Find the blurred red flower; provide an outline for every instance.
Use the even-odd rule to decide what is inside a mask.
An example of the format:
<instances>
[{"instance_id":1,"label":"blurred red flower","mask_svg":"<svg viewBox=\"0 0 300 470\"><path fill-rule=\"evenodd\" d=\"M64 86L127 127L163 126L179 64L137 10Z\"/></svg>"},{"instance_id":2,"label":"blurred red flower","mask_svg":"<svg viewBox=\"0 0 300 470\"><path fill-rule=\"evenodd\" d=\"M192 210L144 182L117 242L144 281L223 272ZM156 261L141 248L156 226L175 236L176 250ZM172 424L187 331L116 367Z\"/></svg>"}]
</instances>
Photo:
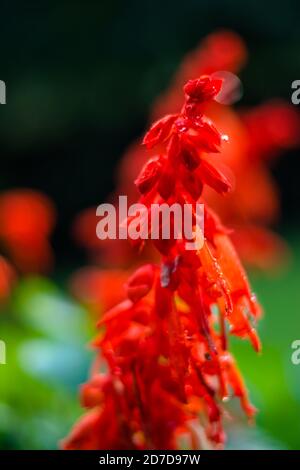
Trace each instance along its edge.
<instances>
[{"instance_id":1,"label":"blurred red flower","mask_svg":"<svg viewBox=\"0 0 300 470\"><path fill-rule=\"evenodd\" d=\"M35 273L46 272L52 267L53 259L53 255L49 240L55 221L55 211L53 206L48 197L37 191L29 189L12 189L4 192L0 194L0 240L3 254L7 259L2 258L1 269L1 279L3 295L0 294L1 299L5 297L4 292L8 295L14 279L17 273Z\"/></svg>"}]
</instances>

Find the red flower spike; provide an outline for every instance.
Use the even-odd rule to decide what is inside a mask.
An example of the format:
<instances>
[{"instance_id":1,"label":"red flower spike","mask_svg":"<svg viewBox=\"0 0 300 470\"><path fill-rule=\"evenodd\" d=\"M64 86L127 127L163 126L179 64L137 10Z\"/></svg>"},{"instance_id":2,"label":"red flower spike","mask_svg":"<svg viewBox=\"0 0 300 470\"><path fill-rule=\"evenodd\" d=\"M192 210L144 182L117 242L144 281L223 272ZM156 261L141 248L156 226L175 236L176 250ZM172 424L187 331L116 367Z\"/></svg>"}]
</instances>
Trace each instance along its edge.
<instances>
[{"instance_id":1,"label":"red flower spike","mask_svg":"<svg viewBox=\"0 0 300 470\"><path fill-rule=\"evenodd\" d=\"M181 438L188 437L190 448L204 447L195 436L202 435L210 447L221 448L226 438L223 430L224 398L229 399L229 392L238 399L247 416L251 419L256 411L250 403L245 385L228 350L227 335L233 334L250 340L255 350L261 349L254 326L260 310L255 298L252 294L246 275L228 235L228 231L211 209L205 206L204 246L198 251L187 251L184 239L163 239L161 232L153 244L160 254L160 265L147 264L137 269L131 276L125 286L125 299L103 316L99 323L101 330L93 345L98 351L98 359L89 383L82 388L82 403L90 411L75 426L69 437L62 445L67 449L178 449ZM156 122L145 136L144 143L149 149L159 144L159 158L148 160L136 182L141 194L139 202L149 207L154 202L190 204L195 226L198 222L195 216L197 200L201 200L203 185L207 185L221 193L226 193L230 188L230 183L207 154L217 150L221 142L219 133L200 111L199 104L211 99L219 92L221 82L206 76L188 82L185 87L186 100L180 114L168 116ZM202 428L200 432L194 432L195 425ZM105 367L107 372L99 374Z\"/></svg>"},{"instance_id":2,"label":"red flower spike","mask_svg":"<svg viewBox=\"0 0 300 470\"><path fill-rule=\"evenodd\" d=\"M180 140L178 135L177 134L173 134L168 145L167 152L169 161L174 165L175 164L180 162L178 162L178 158L180 151Z\"/></svg>"}]
</instances>

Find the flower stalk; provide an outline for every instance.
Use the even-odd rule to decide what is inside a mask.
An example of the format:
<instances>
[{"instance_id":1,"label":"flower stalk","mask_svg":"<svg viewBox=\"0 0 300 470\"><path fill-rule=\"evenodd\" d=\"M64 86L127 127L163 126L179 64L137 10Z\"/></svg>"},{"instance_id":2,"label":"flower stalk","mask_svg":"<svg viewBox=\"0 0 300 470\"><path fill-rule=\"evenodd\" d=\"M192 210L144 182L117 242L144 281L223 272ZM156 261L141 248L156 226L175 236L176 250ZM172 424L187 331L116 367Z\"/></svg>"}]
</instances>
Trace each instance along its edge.
<instances>
[{"instance_id":1,"label":"flower stalk","mask_svg":"<svg viewBox=\"0 0 300 470\"><path fill-rule=\"evenodd\" d=\"M254 326L262 311L250 289L247 277L228 235L229 231L223 226L215 213L205 204L204 221L204 244L200 250L186 250L185 237L164 239L160 237L152 242L159 254L160 262L145 264L131 275L125 286L126 294L124 300L104 314L98 324L100 331L93 344L98 353L97 364L88 383L81 390L82 405L89 410L75 426L63 445L67 449L178 449L182 444L191 448L222 447L226 438L223 428L226 402L234 397L238 398L245 413L251 420L256 409L251 405L243 380L229 351L229 335L249 339L256 351L260 351L260 343ZM140 194L140 202L150 209L152 204L191 204L194 228L197 228L196 205L202 199L203 187L209 186L222 195L231 190L231 183L215 164L223 138L204 113L205 107L221 90L222 81L203 75L200 79L190 80L184 87L185 101L180 113L168 115L156 122L145 135L143 143L149 151L150 157L135 182ZM136 247L142 250L145 240L134 240Z\"/></svg>"}]
</instances>

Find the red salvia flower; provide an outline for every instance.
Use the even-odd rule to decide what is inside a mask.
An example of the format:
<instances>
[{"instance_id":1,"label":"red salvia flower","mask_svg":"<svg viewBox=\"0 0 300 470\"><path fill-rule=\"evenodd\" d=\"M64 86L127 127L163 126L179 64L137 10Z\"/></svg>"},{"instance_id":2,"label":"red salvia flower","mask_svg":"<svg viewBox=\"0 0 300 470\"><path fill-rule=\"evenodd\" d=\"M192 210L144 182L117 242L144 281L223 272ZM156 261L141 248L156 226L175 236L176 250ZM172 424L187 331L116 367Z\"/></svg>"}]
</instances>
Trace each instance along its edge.
<instances>
[{"instance_id":1,"label":"red salvia flower","mask_svg":"<svg viewBox=\"0 0 300 470\"><path fill-rule=\"evenodd\" d=\"M75 426L63 445L65 449L178 449L183 441L191 448L219 447L224 444L223 418L225 413L224 401L237 396L247 416L251 419L256 411L250 403L242 378L228 349L227 334L249 339L257 352L261 348L254 325L260 314L260 309L250 289L245 272L225 229L215 214L206 206L205 211L204 247L198 251L186 251L185 239L167 240L160 238L154 243L160 254L160 264L151 263L138 268L126 282L123 300L104 315L99 322L100 334L93 343L99 354L89 382L82 387L82 403L89 411ZM189 203L194 210L204 187L208 185L221 193L229 192L230 184L208 153L219 150L222 139L215 127L203 114L202 103L212 100L220 88L220 82L205 76L187 83L185 87L185 103L180 113L162 118L154 124L144 138L144 145L157 152L157 157L148 161L136 181L141 194L140 201L148 207L154 202ZM200 425L202 432L196 432Z\"/></svg>"},{"instance_id":2,"label":"red salvia flower","mask_svg":"<svg viewBox=\"0 0 300 470\"><path fill-rule=\"evenodd\" d=\"M52 267L53 261L53 254L49 239L55 222L55 211L51 201L43 194L37 191L29 189L12 189L4 192L0 194L0 240L3 256L0 255L0 307L8 299L12 291L14 285L20 274L47 272Z\"/></svg>"}]
</instances>

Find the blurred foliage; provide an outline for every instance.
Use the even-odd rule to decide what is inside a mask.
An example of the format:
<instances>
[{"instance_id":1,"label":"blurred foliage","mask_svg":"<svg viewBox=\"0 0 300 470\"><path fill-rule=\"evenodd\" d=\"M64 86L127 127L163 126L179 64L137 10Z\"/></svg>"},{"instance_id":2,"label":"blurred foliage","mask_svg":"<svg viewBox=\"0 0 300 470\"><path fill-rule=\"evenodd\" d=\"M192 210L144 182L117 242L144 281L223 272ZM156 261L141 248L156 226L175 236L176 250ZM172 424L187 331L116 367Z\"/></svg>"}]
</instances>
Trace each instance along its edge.
<instances>
[{"instance_id":1,"label":"blurred foliage","mask_svg":"<svg viewBox=\"0 0 300 470\"><path fill-rule=\"evenodd\" d=\"M42 278L29 278L20 282L16 288L11 302L1 314L0 324L1 338L5 339L7 364L0 366L1 385L0 390L0 448L21 448L25 449L56 448L60 439L67 433L80 411L78 399L78 385L86 379L92 355L87 349L87 345L92 336L92 330L87 312L65 296L52 282Z\"/></svg>"},{"instance_id":2,"label":"blurred foliage","mask_svg":"<svg viewBox=\"0 0 300 470\"><path fill-rule=\"evenodd\" d=\"M264 308L265 313L260 325L259 330L263 346L263 352L257 357L248 344L233 340L232 348L246 379L253 401L258 408L257 425L268 434L280 442L280 448L300 449L300 367L292 364L291 357L293 351L291 345L294 340L300 338L300 298L299 289L300 267L300 251L299 236L295 234L289 237L293 251L289 266L274 275L255 275L252 280L253 287Z\"/></svg>"}]
</instances>

